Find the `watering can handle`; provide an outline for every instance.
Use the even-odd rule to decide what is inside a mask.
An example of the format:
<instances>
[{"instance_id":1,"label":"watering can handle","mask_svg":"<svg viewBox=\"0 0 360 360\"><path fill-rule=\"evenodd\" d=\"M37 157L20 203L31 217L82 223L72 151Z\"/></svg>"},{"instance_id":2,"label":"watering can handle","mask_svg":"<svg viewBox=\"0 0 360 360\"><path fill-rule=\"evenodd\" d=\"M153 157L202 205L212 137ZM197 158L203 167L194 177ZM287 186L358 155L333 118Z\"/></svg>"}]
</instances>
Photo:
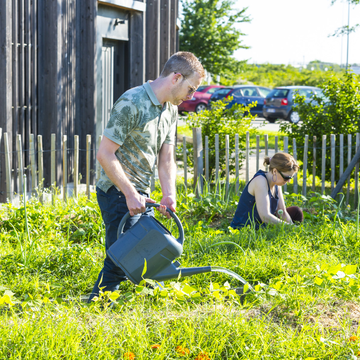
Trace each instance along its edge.
<instances>
[{"instance_id":1,"label":"watering can handle","mask_svg":"<svg viewBox=\"0 0 360 360\"><path fill-rule=\"evenodd\" d=\"M174 220L178 228L179 232L179 238L176 240L182 245L183 245L184 239L184 232L183 227L179 219L175 213L167 207L167 212L169 212L169 213ZM127 220L130 216L130 212L127 212L120 222L118 229L118 234L123 233L123 229ZM154 207L156 208L160 206L160 204L152 203L147 203L146 205L147 209L149 207Z\"/></svg>"}]
</instances>

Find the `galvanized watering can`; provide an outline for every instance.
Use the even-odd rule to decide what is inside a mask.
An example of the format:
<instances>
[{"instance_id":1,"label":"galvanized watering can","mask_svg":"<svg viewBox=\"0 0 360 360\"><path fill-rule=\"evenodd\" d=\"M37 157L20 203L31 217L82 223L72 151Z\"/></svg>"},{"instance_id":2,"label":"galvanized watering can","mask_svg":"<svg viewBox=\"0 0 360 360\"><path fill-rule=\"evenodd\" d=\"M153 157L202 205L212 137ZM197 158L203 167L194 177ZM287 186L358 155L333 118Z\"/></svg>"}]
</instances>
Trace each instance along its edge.
<instances>
[{"instance_id":1,"label":"galvanized watering can","mask_svg":"<svg viewBox=\"0 0 360 360\"><path fill-rule=\"evenodd\" d=\"M177 216L169 209L167 209L177 226L179 231L179 238L177 239L158 221L152 216L142 215L137 223L124 233L123 229L127 220L130 216L129 212L125 215L119 225L118 232L118 239L107 251L108 255L113 262L124 271L129 280L137 284L143 279L142 274L146 258L147 269L144 278L160 281L179 278L180 272L182 277L213 271L210 266L189 268L179 268L180 263L174 260L183 253L184 233L183 227ZM147 204L147 207L159 207L159 204Z\"/></svg>"}]
</instances>

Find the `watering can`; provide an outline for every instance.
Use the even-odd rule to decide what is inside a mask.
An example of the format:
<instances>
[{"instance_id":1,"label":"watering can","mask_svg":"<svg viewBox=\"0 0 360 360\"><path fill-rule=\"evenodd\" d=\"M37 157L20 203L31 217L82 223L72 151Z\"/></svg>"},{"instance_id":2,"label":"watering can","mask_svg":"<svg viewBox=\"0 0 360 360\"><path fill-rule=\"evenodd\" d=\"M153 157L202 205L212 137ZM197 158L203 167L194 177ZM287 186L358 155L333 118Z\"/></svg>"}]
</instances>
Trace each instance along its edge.
<instances>
[{"instance_id":1,"label":"watering can","mask_svg":"<svg viewBox=\"0 0 360 360\"><path fill-rule=\"evenodd\" d=\"M146 259L146 271L144 278L160 281L179 278L180 272L183 277L212 271L211 266L187 268L180 268L180 263L174 260L183 253L184 231L181 223L177 216L169 209L166 209L174 220L179 230L179 238L177 239L157 220L152 216L142 215L136 224L124 233L123 229L127 220L130 216L129 212L123 217L119 225L117 241L107 249L107 254L114 263L116 265L124 271L129 280L138 285L143 279L142 275ZM147 204L147 207L159 207L159 204Z\"/></svg>"}]
</instances>

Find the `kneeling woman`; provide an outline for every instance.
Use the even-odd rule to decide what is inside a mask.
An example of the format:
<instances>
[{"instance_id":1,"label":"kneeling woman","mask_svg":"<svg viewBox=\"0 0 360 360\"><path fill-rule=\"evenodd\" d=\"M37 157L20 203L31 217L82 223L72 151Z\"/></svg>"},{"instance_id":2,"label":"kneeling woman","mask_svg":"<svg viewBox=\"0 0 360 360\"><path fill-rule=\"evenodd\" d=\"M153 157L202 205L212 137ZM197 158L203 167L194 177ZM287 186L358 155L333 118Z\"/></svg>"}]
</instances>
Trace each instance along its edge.
<instances>
[{"instance_id":1,"label":"kneeling woman","mask_svg":"<svg viewBox=\"0 0 360 360\"><path fill-rule=\"evenodd\" d=\"M231 223L231 227L236 228L240 228L254 223L257 229L261 226L265 226L265 224L275 224L284 223L288 224L299 223L303 221L303 212L299 207L295 206L286 208L281 187L293 178L299 168L295 159L290 154L278 152L272 158L266 157L264 160L264 165L269 165L269 172L265 172L260 169L249 182L244 189L242 193L233 219Z\"/></svg>"}]
</instances>

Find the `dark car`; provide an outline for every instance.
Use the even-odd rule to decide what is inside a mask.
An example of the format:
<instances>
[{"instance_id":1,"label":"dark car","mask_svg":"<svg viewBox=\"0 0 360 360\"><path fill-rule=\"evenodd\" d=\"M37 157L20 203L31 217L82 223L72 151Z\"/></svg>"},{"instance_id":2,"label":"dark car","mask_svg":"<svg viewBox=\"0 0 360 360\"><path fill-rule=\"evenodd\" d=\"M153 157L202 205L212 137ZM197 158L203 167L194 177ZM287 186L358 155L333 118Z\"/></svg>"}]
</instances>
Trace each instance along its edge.
<instances>
[{"instance_id":1,"label":"dark car","mask_svg":"<svg viewBox=\"0 0 360 360\"><path fill-rule=\"evenodd\" d=\"M299 113L293 110L294 98L296 93L305 96L305 101L308 102L312 101L313 95L322 96L322 90L318 88L314 87L306 86L284 86L282 87L278 87L272 90L267 96L264 102L263 111L263 115L270 123L274 123L278 119L282 119L287 120L293 123L298 123L300 120Z\"/></svg>"},{"instance_id":2,"label":"dark car","mask_svg":"<svg viewBox=\"0 0 360 360\"><path fill-rule=\"evenodd\" d=\"M178 107L179 113L186 112L195 112L197 113L206 109L208 105L208 102L212 94L219 89L224 87L220 85L201 85L194 94L192 99L182 102Z\"/></svg>"},{"instance_id":3,"label":"dark car","mask_svg":"<svg viewBox=\"0 0 360 360\"><path fill-rule=\"evenodd\" d=\"M209 106L211 102L220 100L226 98L227 98L230 93L234 88L235 87L224 87L214 92L211 96L209 100Z\"/></svg>"},{"instance_id":4,"label":"dark car","mask_svg":"<svg viewBox=\"0 0 360 360\"><path fill-rule=\"evenodd\" d=\"M255 106L251 107L250 112L253 115L263 117L263 106L265 97L271 92L271 89L264 87L252 85L245 85L243 86L239 86L234 88L227 96L233 96L233 100L229 103L227 107L230 107L235 104L241 104L247 106L252 103L255 103Z\"/></svg>"}]
</instances>

